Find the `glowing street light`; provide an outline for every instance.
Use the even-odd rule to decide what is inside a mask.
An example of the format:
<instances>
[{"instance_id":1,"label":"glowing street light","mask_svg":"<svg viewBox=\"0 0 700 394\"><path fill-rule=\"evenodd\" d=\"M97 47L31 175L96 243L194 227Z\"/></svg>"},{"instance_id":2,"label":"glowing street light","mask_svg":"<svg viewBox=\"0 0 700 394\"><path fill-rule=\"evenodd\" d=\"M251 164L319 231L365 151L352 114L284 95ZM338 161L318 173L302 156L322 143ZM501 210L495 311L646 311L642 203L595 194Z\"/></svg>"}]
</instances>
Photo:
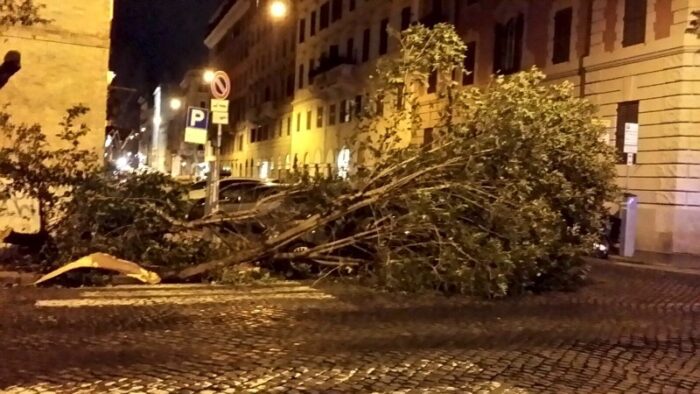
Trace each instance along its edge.
<instances>
[{"instance_id":1,"label":"glowing street light","mask_svg":"<svg viewBox=\"0 0 700 394\"><path fill-rule=\"evenodd\" d=\"M170 101L170 108L175 111L179 110L182 106L182 100L178 98L172 98Z\"/></svg>"},{"instance_id":2,"label":"glowing street light","mask_svg":"<svg viewBox=\"0 0 700 394\"><path fill-rule=\"evenodd\" d=\"M277 19L281 19L286 17L288 13L288 5L286 1L282 0L273 0L269 7L269 12L271 17Z\"/></svg>"},{"instance_id":3,"label":"glowing street light","mask_svg":"<svg viewBox=\"0 0 700 394\"><path fill-rule=\"evenodd\" d=\"M203 81L208 84L211 84L215 77L215 71L211 70L206 70L203 75Z\"/></svg>"}]
</instances>

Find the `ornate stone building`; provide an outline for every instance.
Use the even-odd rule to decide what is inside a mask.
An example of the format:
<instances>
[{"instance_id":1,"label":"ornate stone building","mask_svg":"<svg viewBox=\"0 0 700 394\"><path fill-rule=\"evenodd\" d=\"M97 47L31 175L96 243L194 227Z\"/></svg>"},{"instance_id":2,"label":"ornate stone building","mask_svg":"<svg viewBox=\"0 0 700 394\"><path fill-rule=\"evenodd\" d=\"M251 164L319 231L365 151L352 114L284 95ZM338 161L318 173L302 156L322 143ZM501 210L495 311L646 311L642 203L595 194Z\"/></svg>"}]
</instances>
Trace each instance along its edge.
<instances>
[{"instance_id":1,"label":"ornate stone building","mask_svg":"<svg viewBox=\"0 0 700 394\"><path fill-rule=\"evenodd\" d=\"M109 75L108 65L112 16L112 0L41 0L45 7L41 11L41 17L50 20L49 24L26 27L16 27L0 32L0 48L3 54L11 50L20 52L22 67L0 91L0 103L10 105L7 110L12 115L15 122L38 123L42 125L52 143L51 137L59 130L59 123L69 107L80 104L90 107L91 111L84 120L92 132L83 140L84 146L93 148L101 155L105 140L106 110ZM18 230L31 228L27 221L17 221L18 211L22 211L22 215L31 218L31 203L14 201L4 203L7 210L0 213L0 227L11 225Z\"/></svg>"}]
</instances>

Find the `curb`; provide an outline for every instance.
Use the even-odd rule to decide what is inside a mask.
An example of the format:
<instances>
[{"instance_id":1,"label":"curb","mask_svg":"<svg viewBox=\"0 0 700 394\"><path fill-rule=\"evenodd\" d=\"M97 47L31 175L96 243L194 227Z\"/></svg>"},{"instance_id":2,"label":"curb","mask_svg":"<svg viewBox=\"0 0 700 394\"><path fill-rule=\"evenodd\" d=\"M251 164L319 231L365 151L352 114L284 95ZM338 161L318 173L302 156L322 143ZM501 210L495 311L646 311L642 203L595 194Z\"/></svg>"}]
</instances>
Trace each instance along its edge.
<instances>
[{"instance_id":1,"label":"curb","mask_svg":"<svg viewBox=\"0 0 700 394\"><path fill-rule=\"evenodd\" d=\"M604 260L592 258L586 259L590 263L601 265L613 265L623 267L648 270L663 272L696 276L700 276L700 269L681 268L665 265L644 262L617 256L611 256L608 260Z\"/></svg>"},{"instance_id":2,"label":"curb","mask_svg":"<svg viewBox=\"0 0 700 394\"><path fill-rule=\"evenodd\" d=\"M41 275L36 274L32 273L11 271L0 271L0 287L4 287L25 286L33 284Z\"/></svg>"}]
</instances>

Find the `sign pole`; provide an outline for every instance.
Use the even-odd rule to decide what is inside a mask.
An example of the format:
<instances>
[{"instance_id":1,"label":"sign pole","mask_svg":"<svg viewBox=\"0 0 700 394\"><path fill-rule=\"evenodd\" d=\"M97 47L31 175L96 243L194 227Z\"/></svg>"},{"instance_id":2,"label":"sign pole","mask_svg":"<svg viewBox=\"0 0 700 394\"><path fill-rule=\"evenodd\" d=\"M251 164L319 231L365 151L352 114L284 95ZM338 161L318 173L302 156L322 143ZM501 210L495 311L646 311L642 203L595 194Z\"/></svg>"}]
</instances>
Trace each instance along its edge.
<instances>
[{"instance_id":1,"label":"sign pole","mask_svg":"<svg viewBox=\"0 0 700 394\"><path fill-rule=\"evenodd\" d=\"M221 157L222 135L222 125L218 123L217 128L217 135L215 151L215 157L214 166L212 170L212 186L211 205L213 212L219 211L219 201L220 181L221 175L220 171L221 167Z\"/></svg>"},{"instance_id":2,"label":"sign pole","mask_svg":"<svg viewBox=\"0 0 700 394\"><path fill-rule=\"evenodd\" d=\"M220 210L220 201L221 157L223 130L223 125L229 124L229 103L227 99L231 90L231 83L230 79L226 73L222 71L217 71L211 84L211 90L213 98L211 101L211 112L213 116L213 123L217 125L217 134L214 143L214 156L210 164L208 188L208 195L206 201L206 210L207 214L211 214Z\"/></svg>"}]
</instances>

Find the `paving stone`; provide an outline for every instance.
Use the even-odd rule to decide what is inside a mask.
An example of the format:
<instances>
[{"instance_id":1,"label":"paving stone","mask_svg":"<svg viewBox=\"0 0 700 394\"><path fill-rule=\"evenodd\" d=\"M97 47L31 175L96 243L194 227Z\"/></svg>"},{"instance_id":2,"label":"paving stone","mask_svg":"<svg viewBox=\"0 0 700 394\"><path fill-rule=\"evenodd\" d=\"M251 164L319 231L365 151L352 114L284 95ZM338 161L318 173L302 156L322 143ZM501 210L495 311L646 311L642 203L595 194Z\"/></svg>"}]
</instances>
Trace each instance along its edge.
<instances>
[{"instance_id":1,"label":"paving stone","mask_svg":"<svg viewBox=\"0 0 700 394\"><path fill-rule=\"evenodd\" d=\"M369 290L334 285L315 290L305 284L276 284L255 288L191 286L119 287L93 290L71 289L0 289L0 393L74 393L81 392L146 393L441 393L644 393L657 392L700 393L700 307L700 277L598 265L592 270L592 284L577 292L527 297L493 303L458 297L445 298L378 294Z\"/></svg>"}]
</instances>

